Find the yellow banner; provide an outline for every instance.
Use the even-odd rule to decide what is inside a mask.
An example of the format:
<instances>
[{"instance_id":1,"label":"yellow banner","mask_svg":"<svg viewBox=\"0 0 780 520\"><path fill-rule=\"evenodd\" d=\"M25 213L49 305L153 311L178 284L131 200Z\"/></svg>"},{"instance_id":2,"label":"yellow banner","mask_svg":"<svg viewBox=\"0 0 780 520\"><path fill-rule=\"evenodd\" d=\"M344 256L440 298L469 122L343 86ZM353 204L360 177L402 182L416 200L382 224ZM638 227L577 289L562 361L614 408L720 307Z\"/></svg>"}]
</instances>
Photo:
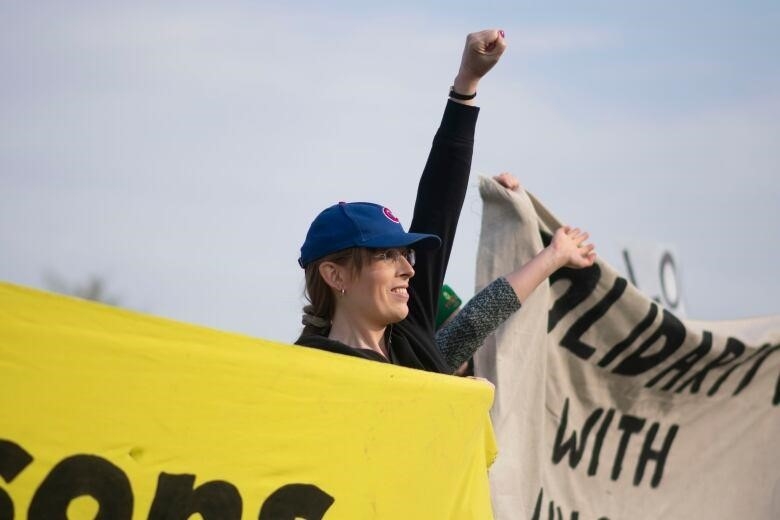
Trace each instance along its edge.
<instances>
[{"instance_id":1,"label":"yellow banner","mask_svg":"<svg viewBox=\"0 0 780 520\"><path fill-rule=\"evenodd\" d=\"M493 391L483 383L419 371L197 327L114 308L0 283L0 518L58 519L185 519L197 514L204 519L491 519L487 471L496 451L488 415Z\"/></svg>"}]
</instances>

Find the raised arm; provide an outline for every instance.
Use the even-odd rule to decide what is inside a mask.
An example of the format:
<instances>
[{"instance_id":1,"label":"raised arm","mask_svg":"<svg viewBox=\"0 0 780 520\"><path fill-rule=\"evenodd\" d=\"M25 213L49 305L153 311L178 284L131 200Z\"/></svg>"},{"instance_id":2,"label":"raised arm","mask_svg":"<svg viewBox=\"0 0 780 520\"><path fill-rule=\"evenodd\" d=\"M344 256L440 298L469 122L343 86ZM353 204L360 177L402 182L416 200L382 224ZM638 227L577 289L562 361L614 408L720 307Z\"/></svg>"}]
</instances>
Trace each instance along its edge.
<instances>
[{"instance_id":1,"label":"raised arm","mask_svg":"<svg viewBox=\"0 0 780 520\"><path fill-rule=\"evenodd\" d=\"M419 184L410 231L435 234L442 239L442 247L437 251L418 255L418 260L415 266L416 275L411 279L411 294L409 320L427 329L433 334L437 304L468 183L473 149L474 133L479 109L473 105L475 99L455 99L475 95L481 79L497 62L507 46L502 30L493 29L470 34L467 38L459 69L452 86L450 95L441 124L434 138L431 150Z\"/></svg>"}]
</instances>

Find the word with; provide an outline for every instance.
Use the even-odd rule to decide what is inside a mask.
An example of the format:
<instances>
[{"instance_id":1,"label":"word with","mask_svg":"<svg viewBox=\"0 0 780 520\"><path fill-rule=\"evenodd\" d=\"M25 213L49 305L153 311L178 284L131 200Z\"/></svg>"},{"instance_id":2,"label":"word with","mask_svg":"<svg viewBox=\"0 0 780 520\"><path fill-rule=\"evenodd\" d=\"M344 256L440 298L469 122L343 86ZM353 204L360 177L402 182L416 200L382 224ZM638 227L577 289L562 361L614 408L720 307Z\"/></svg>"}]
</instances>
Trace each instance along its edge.
<instances>
[{"instance_id":1,"label":"word with","mask_svg":"<svg viewBox=\"0 0 780 520\"><path fill-rule=\"evenodd\" d=\"M125 473L110 462L96 455L79 454L64 458L54 466L34 493L27 514L28 520L49 520L55 518L66 518L69 504L77 498L86 496L94 499L99 507L96 519L131 520L133 515L134 499L130 482ZM198 513L203 520L241 520L243 507L241 495L233 484L222 480L210 481L194 487L196 475L184 474L175 475L160 472L156 490L147 518L153 520L184 519ZM280 487L268 496L261 506L258 520L321 520L335 499L313 484L289 484ZM15 442L0 439L0 477L9 484L34 461L33 457ZM0 520L12 520L14 516L14 504L7 492L0 487Z\"/></svg>"},{"instance_id":2,"label":"word with","mask_svg":"<svg viewBox=\"0 0 780 520\"><path fill-rule=\"evenodd\" d=\"M552 462L556 465L569 453L569 465L573 470L579 464L586 449L591 431L601 419L601 423L596 432L587 472L588 476L593 476L597 473L602 447L615 415L615 410L611 408L605 412L603 408L597 408L588 417L580 430L578 443L578 432L574 429L568 439L564 440L567 430L569 407L569 399L566 397L553 447ZM675 425L669 427L660 449L654 449L653 445L660 428L660 423L654 422L647 430L635 471L633 481L634 486L638 486L642 481L648 462L655 462L655 468L650 483L651 487L656 488L662 480L664 467L679 427ZM615 427L622 432L616 451L610 478L614 481L620 477L627 448L634 434L640 434L647 420L630 415L623 415Z\"/></svg>"}]
</instances>

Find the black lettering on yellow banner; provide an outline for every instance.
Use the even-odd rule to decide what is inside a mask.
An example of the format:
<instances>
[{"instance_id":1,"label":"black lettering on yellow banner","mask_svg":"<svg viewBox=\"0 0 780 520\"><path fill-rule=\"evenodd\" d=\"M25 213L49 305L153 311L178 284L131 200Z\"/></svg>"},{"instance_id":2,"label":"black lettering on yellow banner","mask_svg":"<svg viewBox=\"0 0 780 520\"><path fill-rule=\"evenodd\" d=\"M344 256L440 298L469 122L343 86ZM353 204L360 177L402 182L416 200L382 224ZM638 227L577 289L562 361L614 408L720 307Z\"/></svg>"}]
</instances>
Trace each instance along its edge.
<instances>
[{"instance_id":1,"label":"black lettering on yellow banner","mask_svg":"<svg viewBox=\"0 0 780 520\"><path fill-rule=\"evenodd\" d=\"M0 439L0 475L6 483L10 484L33 460L32 456L20 446L12 441ZM0 520L14 519L14 505L9 495L0 487Z\"/></svg>"},{"instance_id":2,"label":"black lettering on yellow banner","mask_svg":"<svg viewBox=\"0 0 780 520\"><path fill-rule=\"evenodd\" d=\"M89 497L98 504L97 520L130 520L133 516L134 499L131 484L125 472L104 458L95 455L79 454L64 458L52 468L34 493L27 515L28 520L66 519L70 503L77 498ZM240 520L242 516L242 498L236 486L226 481L210 481L195 487L196 476L191 474L175 475L161 472L147 520L181 520L198 513L204 520ZM258 520L320 520L335 502L334 498L313 484L292 483L282 486L269 495L263 503L259 512ZM0 476L9 484L34 461L33 457L20 446L12 441L0 439ZM0 520L15 519L13 500L4 490L0 488Z\"/></svg>"}]
</instances>

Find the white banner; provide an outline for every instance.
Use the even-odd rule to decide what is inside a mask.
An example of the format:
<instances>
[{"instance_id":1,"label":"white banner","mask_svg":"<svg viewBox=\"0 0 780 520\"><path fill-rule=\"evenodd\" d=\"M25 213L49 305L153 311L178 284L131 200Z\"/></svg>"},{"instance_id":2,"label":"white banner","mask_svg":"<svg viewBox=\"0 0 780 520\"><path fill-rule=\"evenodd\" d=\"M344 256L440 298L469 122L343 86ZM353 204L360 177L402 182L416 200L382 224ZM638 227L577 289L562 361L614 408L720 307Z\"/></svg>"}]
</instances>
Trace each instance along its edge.
<instances>
[{"instance_id":1,"label":"white banner","mask_svg":"<svg viewBox=\"0 0 780 520\"><path fill-rule=\"evenodd\" d=\"M562 269L536 290L519 311L491 336L476 358L477 373L495 382L497 389L492 415L500 453L490 473L494 511L497 519L609 519L780 518L780 316L731 322L684 322L642 294L602 260L585 270ZM543 248L560 222L530 195L509 192L490 179L480 180L484 207L477 273L478 288L515 269Z\"/></svg>"}]
</instances>

